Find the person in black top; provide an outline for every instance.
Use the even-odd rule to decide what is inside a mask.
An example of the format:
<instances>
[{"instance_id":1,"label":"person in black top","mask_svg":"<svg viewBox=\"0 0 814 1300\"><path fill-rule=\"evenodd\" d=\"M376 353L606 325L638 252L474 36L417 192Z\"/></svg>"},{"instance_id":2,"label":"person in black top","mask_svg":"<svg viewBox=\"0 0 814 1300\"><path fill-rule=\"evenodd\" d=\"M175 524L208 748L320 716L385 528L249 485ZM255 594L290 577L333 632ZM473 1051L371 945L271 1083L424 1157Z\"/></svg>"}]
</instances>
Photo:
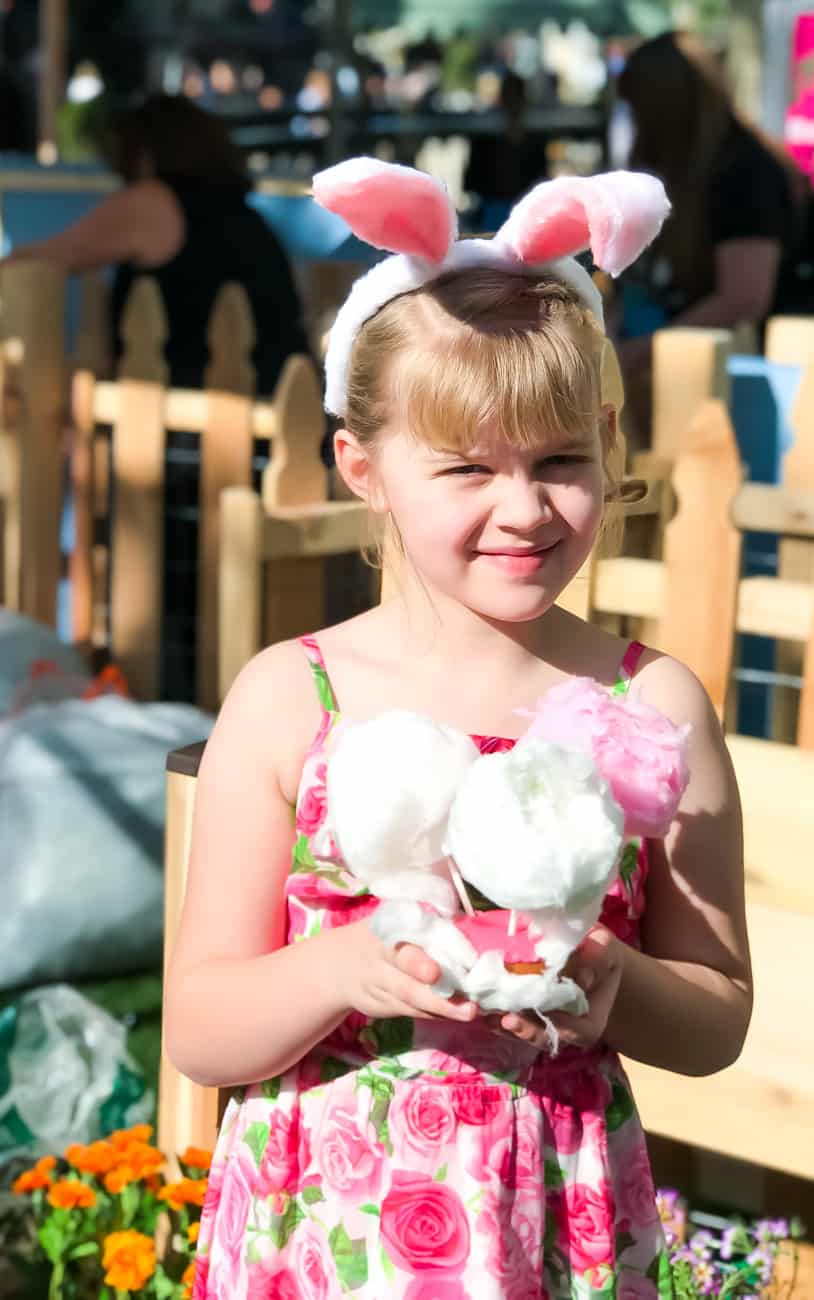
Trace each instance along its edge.
<instances>
[{"instance_id":1,"label":"person in black top","mask_svg":"<svg viewBox=\"0 0 814 1300\"><path fill-rule=\"evenodd\" d=\"M464 177L464 188L479 197L478 228L483 232L496 230L507 218L515 201L534 185L547 177L547 161L544 143L526 127L526 84L516 73L506 72L501 80L500 105L504 120L504 129L497 134L474 135L471 141L470 155Z\"/></svg>"},{"instance_id":2,"label":"person in black top","mask_svg":"<svg viewBox=\"0 0 814 1300\"><path fill-rule=\"evenodd\" d=\"M736 116L720 64L697 37L673 31L641 45L633 52L619 80L618 93L631 106L636 132L630 166L660 176L674 208L660 236L622 282L618 346L635 423L646 428L649 418L650 335L654 329L669 324L728 328L744 322L760 326L778 307L778 288L783 282L785 269L799 258L805 215L805 180L779 146Z\"/></svg>"},{"instance_id":3,"label":"person in black top","mask_svg":"<svg viewBox=\"0 0 814 1300\"><path fill-rule=\"evenodd\" d=\"M130 288L139 275L149 275L158 282L167 317L168 335L165 352L171 387L202 388L208 359L207 332L215 297L224 283L236 281L246 288L253 314L256 343L254 354L257 395L271 396L287 356L309 352L299 299L287 257L273 232L246 200L250 187L241 156L232 144L224 124L183 97L155 95L136 108L114 116L106 146L112 165L126 183L81 219L55 237L13 249L12 258L36 257L56 260L72 273L115 264L111 298L113 349L117 358L122 352L121 318ZM161 696L177 700L194 700L198 485L199 479L198 438L192 433L168 433L165 473L165 568L162 631ZM255 482L267 453L267 446L256 446Z\"/></svg>"},{"instance_id":4,"label":"person in black top","mask_svg":"<svg viewBox=\"0 0 814 1300\"><path fill-rule=\"evenodd\" d=\"M255 361L258 394L271 395L286 357L308 350L300 303L286 255L267 223L246 201L251 188L240 153L231 142L225 125L182 96L152 95L140 106L114 115L104 147L114 168L125 184L77 222L53 238L14 248L12 257L38 257L60 261L69 272L80 272L113 264L112 323L114 354L121 353L120 321L127 295L136 276L147 273L158 281L168 321L167 359L171 386L201 387L208 356L207 328L215 296L224 283L235 280L246 288L253 312L256 338Z\"/></svg>"}]
</instances>

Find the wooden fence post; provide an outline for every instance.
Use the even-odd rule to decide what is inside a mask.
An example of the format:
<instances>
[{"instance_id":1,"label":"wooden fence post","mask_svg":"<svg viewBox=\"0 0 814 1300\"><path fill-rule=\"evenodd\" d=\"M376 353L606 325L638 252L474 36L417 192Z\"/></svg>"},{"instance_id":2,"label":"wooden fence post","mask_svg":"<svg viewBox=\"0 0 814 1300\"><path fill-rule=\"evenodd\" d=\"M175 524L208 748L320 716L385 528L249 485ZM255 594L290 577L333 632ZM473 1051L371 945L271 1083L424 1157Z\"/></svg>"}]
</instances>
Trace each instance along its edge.
<instances>
[{"instance_id":1,"label":"wooden fence post","mask_svg":"<svg viewBox=\"0 0 814 1300\"><path fill-rule=\"evenodd\" d=\"M255 341L254 325L248 295L242 286L233 282L222 287L215 301L209 325L210 362L205 373L206 422L201 434L198 545L198 592L196 665L198 705L205 710L215 711L219 703L218 662L218 557L221 532L220 517L221 494L226 487L251 484L253 444L252 402L257 382L251 356Z\"/></svg>"},{"instance_id":2,"label":"wooden fence post","mask_svg":"<svg viewBox=\"0 0 814 1300\"><path fill-rule=\"evenodd\" d=\"M113 465L114 493L111 528L111 649L137 699L148 700L158 698L159 680L164 528L163 499L165 436L164 409L167 368L162 349L167 335L166 318L158 289L153 279L137 278L125 307L122 330L126 348L119 371L117 416L113 437Z\"/></svg>"},{"instance_id":3,"label":"wooden fence post","mask_svg":"<svg viewBox=\"0 0 814 1300\"><path fill-rule=\"evenodd\" d=\"M274 396L275 420L271 460L263 476L263 503L267 511L296 506L316 504L328 500L328 476L320 456L325 423L320 385L312 362L304 356L294 356L286 362ZM317 556L276 560L265 566L265 626L273 630L273 641L281 640L319 626L323 619L325 586L325 561Z\"/></svg>"},{"instance_id":4,"label":"wooden fence post","mask_svg":"<svg viewBox=\"0 0 814 1300\"><path fill-rule=\"evenodd\" d=\"M61 566L60 531L62 492L63 436L66 406L64 340L64 273L56 264L25 259L2 267L0 289L2 297L2 329L9 359L8 340L18 341L13 353L18 363L6 368L6 380L20 395L15 433L17 453L10 456L19 467L19 610L30 617L54 626Z\"/></svg>"},{"instance_id":5,"label":"wooden fence post","mask_svg":"<svg viewBox=\"0 0 814 1300\"><path fill-rule=\"evenodd\" d=\"M729 383L727 365L732 346L732 336L729 331L686 328L673 328L657 331L653 338L653 401L651 450L660 457L673 462L685 447L684 438L702 402L708 398L721 399L727 407L729 403Z\"/></svg>"},{"instance_id":6,"label":"wooden fence post","mask_svg":"<svg viewBox=\"0 0 814 1300\"><path fill-rule=\"evenodd\" d=\"M720 718L724 716L731 664L740 572L741 534L729 518L729 506L741 485L742 469L734 434L725 405L717 399L702 403L685 437L685 449L677 461L672 481L678 500L677 513L666 527L663 551L666 582L656 645L688 665L702 681Z\"/></svg>"}]
</instances>

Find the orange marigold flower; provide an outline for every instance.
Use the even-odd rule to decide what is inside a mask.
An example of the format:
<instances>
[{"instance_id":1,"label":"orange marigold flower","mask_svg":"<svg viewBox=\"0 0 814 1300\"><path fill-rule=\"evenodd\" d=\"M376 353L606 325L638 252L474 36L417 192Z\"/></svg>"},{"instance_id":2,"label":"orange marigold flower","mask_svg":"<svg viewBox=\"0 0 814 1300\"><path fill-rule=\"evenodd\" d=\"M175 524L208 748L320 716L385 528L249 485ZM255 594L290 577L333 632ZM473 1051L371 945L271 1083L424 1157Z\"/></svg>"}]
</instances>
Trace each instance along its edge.
<instances>
[{"instance_id":1,"label":"orange marigold flower","mask_svg":"<svg viewBox=\"0 0 814 1300\"><path fill-rule=\"evenodd\" d=\"M103 1253L104 1281L109 1286L122 1291L139 1291L156 1271L156 1248L152 1238L131 1229L109 1234L104 1240Z\"/></svg>"},{"instance_id":2,"label":"orange marigold flower","mask_svg":"<svg viewBox=\"0 0 814 1300\"><path fill-rule=\"evenodd\" d=\"M56 1208L72 1209L77 1208L92 1208L96 1203L96 1193L90 1186L76 1179L65 1179L52 1185L47 1199L50 1205Z\"/></svg>"},{"instance_id":3,"label":"orange marigold flower","mask_svg":"<svg viewBox=\"0 0 814 1300\"><path fill-rule=\"evenodd\" d=\"M65 1151L65 1158L68 1162L76 1167L78 1161L82 1160L85 1150L84 1144L71 1144Z\"/></svg>"},{"instance_id":4,"label":"orange marigold flower","mask_svg":"<svg viewBox=\"0 0 814 1300\"><path fill-rule=\"evenodd\" d=\"M157 1174L150 1174L144 1179L145 1185L149 1191L155 1194L158 1192L161 1186L161 1180Z\"/></svg>"},{"instance_id":5,"label":"orange marigold flower","mask_svg":"<svg viewBox=\"0 0 814 1300\"><path fill-rule=\"evenodd\" d=\"M125 1165L119 1165L108 1173L104 1179L104 1185L107 1191L113 1195L117 1195L128 1185L136 1180L135 1172L129 1167Z\"/></svg>"},{"instance_id":6,"label":"orange marigold flower","mask_svg":"<svg viewBox=\"0 0 814 1300\"><path fill-rule=\"evenodd\" d=\"M128 1146L119 1149L118 1158L121 1163L134 1170L136 1177L141 1179L158 1172L166 1162L163 1153L148 1144L138 1141L131 1141Z\"/></svg>"},{"instance_id":7,"label":"orange marigold flower","mask_svg":"<svg viewBox=\"0 0 814 1300\"><path fill-rule=\"evenodd\" d=\"M12 1192L16 1195L23 1195L50 1187L52 1180L48 1172L40 1170L37 1166L20 1174L14 1181L12 1185Z\"/></svg>"},{"instance_id":8,"label":"orange marigold flower","mask_svg":"<svg viewBox=\"0 0 814 1300\"><path fill-rule=\"evenodd\" d=\"M168 1203L173 1210L179 1210L185 1205L193 1205L202 1206L206 1188L206 1179L196 1180L184 1178L177 1182L167 1184L159 1193L159 1199Z\"/></svg>"},{"instance_id":9,"label":"orange marigold flower","mask_svg":"<svg viewBox=\"0 0 814 1300\"><path fill-rule=\"evenodd\" d=\"M189 1146L179 1158L182 1163L189 1167L203 1171L208 1171L211 1166L212 1160L212 1153L206 1150Z\"/></svg>"},{"instance_id":10,"label":"orange marigold flower","mask_svg":"<svg viewBox=\"0 0 814 1300\"><path fill-rule=\"evenodd\" d=\"M55 1157L51 1155L40 1158L36 1163L35 1168L42 1173L47 1173L55 1168L57 1162Z\"/></svg>"},{"instance_id":11,"label":"orange marigold flower","mask_svg":"<svg viewBox=\"0 0 814 1300\"><path fill-rule=\"evenodd\" d=\"M191 1244L196 1244L198 1240L200 1228L200 1222L195 1222L190 1224L187 1231L188 1239Z\"/></svg>"},{"instance_id":12,"label":"orange marigold flower","mask_svg":"<svg viewBox=\"0 0 814 1300\"><path fill-rule=\"evenodd\" d=\"M80 1150L71 1162L80 1172L96 1175L103 1175L109 1172L114 1166L117 1160L117 1152L111 1144L105 1141L97 1141Z\"/></svg>"},{"instance_id":13,"label":"orange marigold flower","mask_svg":"<svg viewBox=\"0 0 814 1300\"><path fill-rule=\"evenodd\" d=\"M192 1292L194 1284L195 1274L195 1265L193 1261L187 1267L182 1276L181 1281L185 1288L185 1300L191 1300Z\"/></svg>"},{"instance_id":14,"label":"orange marigold flower","mask_svg":"<svg viewBox=\"0 0 814 1300\"><path fill-rule=\"evenodd\" d=\"M117 1130L108 1136L108 1140L119 1150L127 1147L134 1142L148 1143L153 1134L153 1126L146 1124L140 1124L127 1129Z\"/></svg>"}]
</instances>

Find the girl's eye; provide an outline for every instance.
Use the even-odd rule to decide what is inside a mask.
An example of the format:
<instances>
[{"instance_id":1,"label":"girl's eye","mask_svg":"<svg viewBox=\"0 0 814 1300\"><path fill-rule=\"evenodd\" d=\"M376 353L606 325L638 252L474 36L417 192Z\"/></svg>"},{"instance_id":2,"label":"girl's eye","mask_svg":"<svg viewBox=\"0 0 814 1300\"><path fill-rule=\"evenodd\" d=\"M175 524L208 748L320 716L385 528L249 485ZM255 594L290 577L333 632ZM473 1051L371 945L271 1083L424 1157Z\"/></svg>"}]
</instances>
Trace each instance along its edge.
<instances>
[{"instance_id":1,"label":"girl's eye","mask_svg":"<svg viewBox=\"0 0 814 1300\"><path fill-rule=\"evenodd\" d=\"M445 471L446 474L463 476L480 475L488 475L491 471L483 465L469 464L454 466Z\"/></svg>"},{"instance_id":2,"label":"girl's eye","mask_svg":"<svg viewBox=\"0 0 814 1300\"><path fill-rule=\"evenodd\" d=\"M540 462L540 467L543 468L551 466L582 464L588 463L590 458L583 455L571 454L564 453L546 458Z\"/></svg>"}]
</instances>

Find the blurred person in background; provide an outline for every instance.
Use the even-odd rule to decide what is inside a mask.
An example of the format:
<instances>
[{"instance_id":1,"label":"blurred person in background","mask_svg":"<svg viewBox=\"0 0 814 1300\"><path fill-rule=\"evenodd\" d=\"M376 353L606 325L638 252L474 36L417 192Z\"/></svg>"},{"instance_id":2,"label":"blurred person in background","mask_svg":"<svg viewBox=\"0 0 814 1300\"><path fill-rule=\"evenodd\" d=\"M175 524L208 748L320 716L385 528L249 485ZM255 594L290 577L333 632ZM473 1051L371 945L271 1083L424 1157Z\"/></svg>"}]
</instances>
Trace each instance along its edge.
<instances>
[{"instance_id":1,"label":"blurred person in background","mask_svg":"<svg viewBox=\"0 0 814 1300\"><path fill-rule=\"evenodd\" d=\"M114 356L122 354L121 317L132 284L139 275L151 275L159 285L168 321L166 353L171 387L201 387L208 358L207 330L214 299L225 282L238 282L245 287L251 304L257 341L254 355L258 393L271 394L287 356L308 350L300 304L288 260L275 234L246 200L251 188L242 156L230 140L226 125L185 98L160 94L148 98L141 106L112 115L102 148L124 185L56 237L16 247L10 257L54 259L74 274L113 264L115 269L111 298Z\"/></svg>"},{"instance_id":2,"label":"blurred person in background","mask_svg":"<svg viewBox=\"0 0 814 1300\"><path fill-rule=\"evenodd\" d=\"M759 327L782 305L778 293L798 262L805 233L807 183L782 148L736 114L719 60L694 36L673 31L646 42L633 52L619 78L618 93L631 109L635 133L630 167L655 174L663 180L674 209L660 236L620 286L617 320L618 348L625 379L634 440L640 447L648 444L651 395L651 333L668 325L730 328L745 322Z\"/></svg>"},{"instance_id":3,"label":"blurred person in background","mask_svg":"<svg viewBox=\"0 0 814 1300\"><path fill-rule=\"evenodd\" d=\"M256 343L253 356L258 394L271 395L286 359L292 354L309 352L300 303L287 257L273 232L246 200L251 188L240 152L232 144L225 124L184 97L157 95L112 117L103 147L124 185L56 237L15 248L11 257L52 259L74 273L115 264L111 296L113 348L117 360L123 351L122 317L131 287L139 276L150 275L160 287L169 332L165 349L170 387L203 388L208 358L207 333L215 296L228 281L245 287L253 315ZM161 668L161 699L195 700L196 577L199 476L199 442L196 434L175 430L168 434L164 486L165 514ZM267 444L257 443L254 478L267 454Z\"/></svg>"},{"instance_id":4,"label":"blurred person in background","mask_svg":"<svg viewBox=\"0 0 814 1300\"><path fill-rule=\"evenodd\" d=\"M502 128L497 134L473 135L469 160L464 177L464 188L478 196L481 204L476 219L480 232L493 232L503 223L517 199L535 184L547 178L547 164L544 144L528 130L526 123L527 100L525 80L513 72L505 72L500 83L499 104L503 117Z\"/></svg>"}]
</instances>

